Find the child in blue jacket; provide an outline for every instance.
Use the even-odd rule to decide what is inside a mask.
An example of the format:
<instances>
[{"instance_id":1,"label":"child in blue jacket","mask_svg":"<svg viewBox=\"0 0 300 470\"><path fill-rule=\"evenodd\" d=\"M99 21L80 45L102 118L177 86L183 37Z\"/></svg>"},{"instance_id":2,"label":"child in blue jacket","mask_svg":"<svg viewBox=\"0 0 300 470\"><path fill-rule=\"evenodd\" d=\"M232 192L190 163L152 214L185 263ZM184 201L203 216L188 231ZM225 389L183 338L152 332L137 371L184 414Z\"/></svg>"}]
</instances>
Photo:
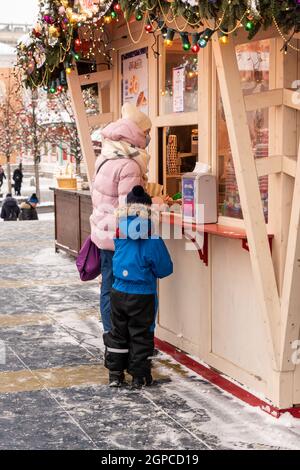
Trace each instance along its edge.
<instances>
[{"instance_id":1,"label":"child in blue jacket","mask_svg":"<svg viewBox=\"0 0 300 470\"><path fill-rule=\"evenodd\" d=\"M127 196L127 205L117 210L118 226L115 242L115 251L113 259L113 268L114 282L111 294L111 318L112 328L110 332L104 334L104 342L106 347L105 358L105 365L109 370L109 386L120 386L124 380L124 369L133 377L132 385L136 388L152 384L151 367L151 358L154 348L154 328L157 305L157 279L166 277L173 272L173 265L169 254L164 242L158 235L152 234L153 228L153 220L151 220L151 198L144 190L142 186L135 186Z\"/></svg>"}]
</instances>

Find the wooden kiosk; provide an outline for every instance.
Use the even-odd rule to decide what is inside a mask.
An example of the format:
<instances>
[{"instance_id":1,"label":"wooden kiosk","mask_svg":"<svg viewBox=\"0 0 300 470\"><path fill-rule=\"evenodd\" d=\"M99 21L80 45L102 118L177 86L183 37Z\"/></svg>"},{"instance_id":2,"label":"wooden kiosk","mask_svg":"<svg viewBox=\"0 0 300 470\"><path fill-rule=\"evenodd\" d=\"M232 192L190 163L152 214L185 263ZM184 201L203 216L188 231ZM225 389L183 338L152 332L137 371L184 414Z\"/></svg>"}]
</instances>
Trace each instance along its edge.
<instances>
[{"instance_id":1,"label":"wooden kiosk","mask_svg":"<svg viewBox=\"0 0 300 470\"><path fill-rule=\"evenodd\" d=\"M161 29L155 40L143 21L124 21L120 15L119 21L109 24L112 65L110 69L99 64L95 73L79 74L75 68L67 77L90 182L94 171L95 157L90 131L120 117L120 111L124 95L125 66L128 58L142 58L147 87L143 91L153 126L151 134L149 179L164 185L165 192L171 195L179 191L181 174L199 161L209 164L218 178L219 215L217 224L205 228L206 239L205 256L199 257L198 251L186 250L186 240L166 240L174 262L174 275L159 284L159 314L156 332L157 337L194 356L280 409L300 406L300 356L299 352L300 312L300 244L299 233L300 211L300 93L298 89L300 81L300 35L295 34L289 43L276 22L265 31L260 31L250 42L241 23L236 25L235 32L224 39L215 33L203 48L196 52L182 48L182 37L176 35L167 46ZM86 113L81 91L83 85L98 84L100 113L90 118ZM179 161L177 172L168 172L168 140L170 135L176 135ZM180 17L175 22L165 22L168 28L193 32ZM181 223L180 214L173 217L174 224ZM175 84L174 74L176 68L181 76ZM212 28L208 21L203 27Z\"/></svg>"}]
</instances>

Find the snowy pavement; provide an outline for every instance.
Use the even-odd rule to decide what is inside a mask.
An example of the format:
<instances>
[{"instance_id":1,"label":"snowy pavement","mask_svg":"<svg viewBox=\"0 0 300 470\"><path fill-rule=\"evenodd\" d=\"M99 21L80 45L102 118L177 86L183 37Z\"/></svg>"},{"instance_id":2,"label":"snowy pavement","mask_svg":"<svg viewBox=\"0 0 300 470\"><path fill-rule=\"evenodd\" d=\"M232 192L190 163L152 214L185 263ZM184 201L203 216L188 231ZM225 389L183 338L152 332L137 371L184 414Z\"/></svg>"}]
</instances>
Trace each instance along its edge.
<instances>
[{"instance_id":1,"label":"snowy pavement","mask_svg":"<svg viewBox=\"0 0 300 470\"><path fill-rule=\"evenodd\" d=\"M300 449L300 421L286 414L278 420L233 398L164 354L160 354L155 361L154 374L156 385L137 391L131 391L129 387L111 389L107 387L107 372L103 366L103 347L98 312L99 282L83 283L79 281L73 259L62 253L55 254L53 235L54 231L53 220L42 220L35 222L13 222L0 224L0 342L0 449L153 449L157 450L262 449Z\"/></svg>"}]
</instances>

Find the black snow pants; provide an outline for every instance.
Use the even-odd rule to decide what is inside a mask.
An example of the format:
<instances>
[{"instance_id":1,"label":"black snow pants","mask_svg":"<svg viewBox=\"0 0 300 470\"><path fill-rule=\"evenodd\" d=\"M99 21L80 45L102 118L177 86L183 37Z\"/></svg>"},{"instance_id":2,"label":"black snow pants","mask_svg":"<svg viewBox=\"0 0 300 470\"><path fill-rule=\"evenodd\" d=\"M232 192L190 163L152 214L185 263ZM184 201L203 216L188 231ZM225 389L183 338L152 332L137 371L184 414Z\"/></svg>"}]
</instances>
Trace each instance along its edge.
<instances>
[{"instance_id":1,"label":"black snow pants","mask_svg":"<svg viewBox=\"0 0 300 470\"><path fill-rule=\"evenodd\" d=\"M136 377L145 377L151 372L151 357L153 356L154 344L154 334L150 329L155 319L155 294L131 294L125 293L112 289L111 294L111 318L112 328L110 332L103 335L105 347L105 367L112 371L122 371L127 369L128 373Z\"/></svg>"}]
</instances>

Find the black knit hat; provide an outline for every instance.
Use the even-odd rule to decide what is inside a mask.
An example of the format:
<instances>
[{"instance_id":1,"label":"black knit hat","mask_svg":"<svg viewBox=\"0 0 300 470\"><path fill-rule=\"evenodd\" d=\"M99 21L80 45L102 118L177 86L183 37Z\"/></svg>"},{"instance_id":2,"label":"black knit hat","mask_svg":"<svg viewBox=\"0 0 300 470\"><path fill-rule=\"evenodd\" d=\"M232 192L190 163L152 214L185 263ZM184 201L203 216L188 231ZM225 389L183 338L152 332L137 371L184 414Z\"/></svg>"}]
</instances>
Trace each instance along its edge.
<instances>
[{"instance_id":1,"label":"black knit hat","mask_svg":"<svg viewBox=\"0 0 300 470\"><path fill-rule=\"evenodd\" d=\"M127 204L141 204L149 206L151 206L152 202L151 198L148 193L145 192L143 187L139 185L135 186L134 186L132 190L128 193L127 198Z\"/></svg>"}]
</instances>

